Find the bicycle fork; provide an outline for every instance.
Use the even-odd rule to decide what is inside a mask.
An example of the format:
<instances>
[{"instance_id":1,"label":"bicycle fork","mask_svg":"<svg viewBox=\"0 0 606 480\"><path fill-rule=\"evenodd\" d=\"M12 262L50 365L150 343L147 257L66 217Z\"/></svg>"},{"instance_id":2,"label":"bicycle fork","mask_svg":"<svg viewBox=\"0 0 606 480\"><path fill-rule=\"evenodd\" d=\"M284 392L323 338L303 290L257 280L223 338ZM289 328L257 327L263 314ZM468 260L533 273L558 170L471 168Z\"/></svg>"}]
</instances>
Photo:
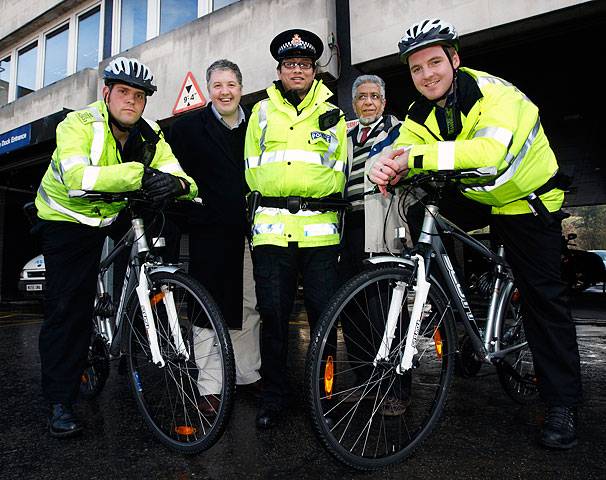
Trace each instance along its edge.
<instances>
[{"instance_id":1,"label":"bicycle fork","mask_svg":"<svg viewBox=\"0 0 606 480\"><path fill-rule=\"evenodd\" d=\"M396 368L396 373L400 374L404 373L412 368L414 356L418 353L416 347L417 340L424 312L424 308L428 295L430 284L426 279L425 270L425 263L423 257L418 254L415 257L417 261L416 278L416 283L413 288L416 293L410 318L404 351L400 364ZM405 282L399 281L393 290L385 329L380 347L373 364L376 366L378 362L387 360L395 334L398 319L402 309L404 296L407 286Z\"/></svg>"},{"instance_id":2,"label":"bicycle fork","mask_svg":"<svg viewBox=\"0 0 606 480\"><path fill-rule=\"evenodd\" d=\"M150 265L146 263L141 266L139 278L139 284L135 289L138 297L147 337L148 339L153 363L161 368L165 366L165 362L160 351L158 339L158 333L154 319L150 297L150 290L146 272L147 268ZM169 329L178 354L182 355L188 361L189 355L183 341L173 296L172 292L165 284L161 288L161 296L165 307L168 320ZM154 304L158 302L154 299Z\"/></svg>"}]
</instances>

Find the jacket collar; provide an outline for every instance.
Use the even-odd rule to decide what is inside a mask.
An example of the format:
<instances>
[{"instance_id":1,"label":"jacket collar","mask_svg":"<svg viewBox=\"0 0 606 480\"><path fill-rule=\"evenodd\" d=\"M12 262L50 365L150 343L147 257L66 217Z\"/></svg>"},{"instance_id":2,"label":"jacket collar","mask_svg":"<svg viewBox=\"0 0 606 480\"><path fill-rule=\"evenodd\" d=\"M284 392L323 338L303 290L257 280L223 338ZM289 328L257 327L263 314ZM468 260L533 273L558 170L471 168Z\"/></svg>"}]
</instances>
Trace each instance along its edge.
<instances>
[{"instance_id":1,"label":"jacket collar","mask_svg":"<svg viewBox=\"0 0 606 480\"><path fill-rule=\"evenodd\" d=\"M323 103L333 96L333 93L324 85L322 80L314 80L308 93L296 108L287 100L279 89L273 84L269 87L266 90L270 100L277 108L283 111L301 115L306 111L312 111L316 108L307 108Z\"/></svg>"},{"instance_id":2,"label":"jacket collar","mask_svg":"<svg viewBox=\"0 0 606 480\"><path fill-rule=\"evenodd\" d=\"M467 116L472 108L483 95L476 81L473 76L463 69L459 69L457 75L457 100L460 111ZM420 124L424 124L428 116L436 106L434 102L430 101L423 96L419 96L411 106L407 114L411 119Z\"/></svg>"}]
</instances>

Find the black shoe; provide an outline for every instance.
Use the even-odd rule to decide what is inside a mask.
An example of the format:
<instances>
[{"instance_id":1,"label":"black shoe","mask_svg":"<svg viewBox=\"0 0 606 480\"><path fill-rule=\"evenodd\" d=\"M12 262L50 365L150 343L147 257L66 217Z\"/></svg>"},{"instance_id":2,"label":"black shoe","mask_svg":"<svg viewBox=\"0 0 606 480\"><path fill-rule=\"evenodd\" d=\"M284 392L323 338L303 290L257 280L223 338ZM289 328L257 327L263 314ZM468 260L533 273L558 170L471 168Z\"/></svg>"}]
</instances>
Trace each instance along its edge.
<instances>
[{"instance_id":1,"label":"black shoe","mask_svg":"<svg viewBox=\"0 0 606 480\"><path fill-rule=\"evenodd\" d=\"M82 429L81 425L74 413L70 405L58 403L52 405L49 420L49 429L51 436L60 438L72 436L80 433Z\"/></svg>"},{"instance_id":2,"label":"black shoe","mask_svg":"<svg viewBox=\"0 0 606 480\"><path fill-rule=\"evenodd\" d=\"M282 410L276 406L270 405L261 405L257 412L256 419L256 424L257 428L265 430L270 429L276 426L282 414Z\"/></svg>"},{"instance_id":3,"label":"black shoe","mask_svg":"<svg viewBox=\"0 0 606 480\"><path fill-rule=\"evenodd\" d=\"M568 449L577 445L576 424L576 418L577 414L576 409L568 407L558 406L552 406L547 408L543 429L541 433L540 443L545 447L553 449Z\"/></svg>"}]
</instances>

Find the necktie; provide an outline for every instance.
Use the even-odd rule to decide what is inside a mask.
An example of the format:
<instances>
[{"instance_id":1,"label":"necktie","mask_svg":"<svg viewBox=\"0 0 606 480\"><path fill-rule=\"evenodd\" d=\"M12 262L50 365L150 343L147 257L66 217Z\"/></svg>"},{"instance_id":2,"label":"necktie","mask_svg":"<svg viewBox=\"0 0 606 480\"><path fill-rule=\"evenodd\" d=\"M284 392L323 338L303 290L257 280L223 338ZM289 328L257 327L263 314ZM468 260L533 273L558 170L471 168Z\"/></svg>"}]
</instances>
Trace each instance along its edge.
<instances>
[{"instance_id":1,"label":"necktie","mask_svg":"<svg viewBox=\"0 0 606 480\"><path fill-rule=\"evenodd\" d=\"M368 137L370 131L370 127L363 127L362 130L361 138L360 139L360 143L363 144L366 140Z\"/></svg>"}]
</instances>

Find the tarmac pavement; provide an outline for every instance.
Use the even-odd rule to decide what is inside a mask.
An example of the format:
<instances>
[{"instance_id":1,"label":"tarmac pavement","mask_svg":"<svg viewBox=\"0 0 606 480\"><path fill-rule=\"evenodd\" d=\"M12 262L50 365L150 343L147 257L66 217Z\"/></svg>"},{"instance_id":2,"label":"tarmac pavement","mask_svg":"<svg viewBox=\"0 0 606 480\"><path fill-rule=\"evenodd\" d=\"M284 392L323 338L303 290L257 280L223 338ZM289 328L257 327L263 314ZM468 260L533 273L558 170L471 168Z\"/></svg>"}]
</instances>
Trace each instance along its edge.
<instances>
[{"instance_id":1,"label":"tarmac pavement","mask_svg":"<svg viewBox=\"0 0 606 480\"><path fill-rule=\"evenodd\" d=\"M599 291L576 299L574 312L579 337L585 398L579 429L580 445L568 452L546 451L537 445L535 439L542 420L542 407L518 407L502 392L494 370L484 365L476 377L464 379L456 377L441 424L413 456L401 465L373 473L359 473L339 464L323 450L311 430L303 402L303 364L310 333L301 315L290 327L290 382L293 393L287 419L273 431L258 432L254 425L256 406L254 398L237 391L234 412L223 438L208 451L193 457L187 457L171 452L154 440L139 414L125 377L119 374L114 364L106 387L98 399L81 403L76 407L87 428L80 438L60 440L54 439L47 434L44 405L39 386L38 336L41 320L39 309L10 306L0 311L0 479L187 479L397 479L605 479L606 423L606 296Z\"/></svg>"}]
</instances>

